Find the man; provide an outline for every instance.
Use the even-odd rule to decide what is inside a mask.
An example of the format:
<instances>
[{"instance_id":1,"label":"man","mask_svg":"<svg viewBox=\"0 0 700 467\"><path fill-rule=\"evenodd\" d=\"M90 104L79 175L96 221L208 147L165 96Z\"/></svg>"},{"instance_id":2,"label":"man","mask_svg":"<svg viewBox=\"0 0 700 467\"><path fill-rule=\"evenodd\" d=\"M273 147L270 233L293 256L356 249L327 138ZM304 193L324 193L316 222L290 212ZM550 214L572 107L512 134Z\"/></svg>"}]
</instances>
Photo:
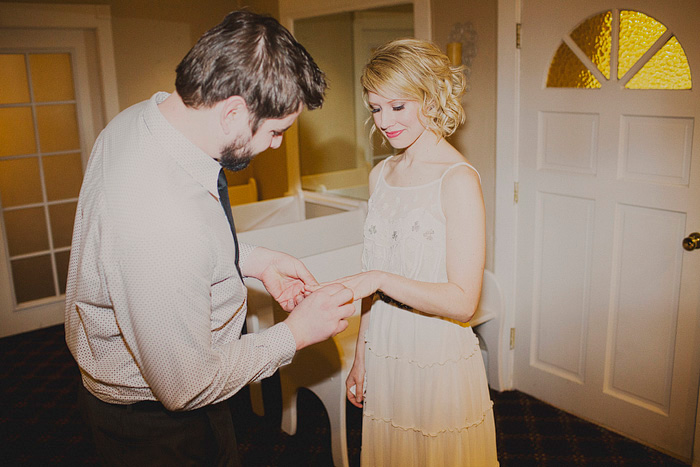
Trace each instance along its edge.
<instances>
[{"instance_id":1,"label":"man","mask_svg":"<svg viewBox=\"0 0 700 467\"><path fill-rule=\"evenodd\" d=\"M345 319L353 313L352 291L337 284L317 289L317 283L300 261L285 254L236 242L218 191L222 166L236 171L246 166L253 157L269 147L279 147L284 131L291 126L305 105L310 110L321 106L326 86L324 76L302 46L276 20L246 12L234 12L205 34L177 67L176 93L161 93L120 113L97 138L86 173L77 209L68 278L65 328L67 344L79 365L84 385L80 394L80 407L90 424L102 462L113 465L239 465L231 415L224 401L250 382L269 376L280 366L290 362L296 350L331 337L347 327ZM246 290L241 278L245 276L260 279L273 297L290 313L287 319L262 333L241 335L246 313Z\"/></svg>"}]
</instances>

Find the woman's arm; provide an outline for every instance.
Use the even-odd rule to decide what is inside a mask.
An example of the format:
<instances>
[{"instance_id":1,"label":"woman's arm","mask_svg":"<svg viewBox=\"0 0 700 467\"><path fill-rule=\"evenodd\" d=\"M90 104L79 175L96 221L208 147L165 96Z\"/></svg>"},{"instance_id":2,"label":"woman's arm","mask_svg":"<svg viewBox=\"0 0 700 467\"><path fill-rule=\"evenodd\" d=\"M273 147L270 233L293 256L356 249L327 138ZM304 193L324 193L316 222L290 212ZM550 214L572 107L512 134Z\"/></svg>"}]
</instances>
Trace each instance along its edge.
<instances>
[{"instance_id":1,"label":"woman's arm","mask_svg":"<svg viewBox=\"0 0 700 467\"><path fill-rule=\"evenodd\" d=\"M362 407L362 403L364 394L365 358L365 343L364 338L369 325L370 316L369 312L371 307L372 301L372 297L366 297L362 299L361 314L361 318L356 345L354 362L346 380L346 385L347 397L350 402L357 407ZM354 387L354 393L350 390Z\"/></svg>"}]
</instances>

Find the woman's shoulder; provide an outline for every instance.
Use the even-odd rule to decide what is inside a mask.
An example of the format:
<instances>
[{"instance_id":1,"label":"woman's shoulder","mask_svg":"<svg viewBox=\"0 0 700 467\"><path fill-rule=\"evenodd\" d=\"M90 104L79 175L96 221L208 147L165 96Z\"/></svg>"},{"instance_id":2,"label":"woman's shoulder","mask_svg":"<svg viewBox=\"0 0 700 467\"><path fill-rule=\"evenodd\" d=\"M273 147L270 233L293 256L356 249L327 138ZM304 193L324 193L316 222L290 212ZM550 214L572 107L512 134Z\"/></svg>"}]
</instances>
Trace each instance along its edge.
<instances>
[{"instance_id":1,"label":"woman's shoulder","mask_svg":"<svg viewBox=\"0 0 700 467\"><path fill-rule=\"evenodd\" d=\"M451 164L447 164L442 176L443 189L452 187L455 185L461 186L468 185L474 185L480 187L481 181L480 174L474 166L466 160L455 162Z\"/></svg>"},{"instance_id":2,"label":"woman's shoulder","mask_svg":"<svg viewBox=\"0 0 700 467\"><path fill-rule=\"evenodd\" d=\"M455 148L448 144L440 152L437 158L437 162L441 168L442 176L443 180L458 178L459 179L471 178L475 176L479 178L476 168Z\"/></svg>"},{"instance_id":3,"label":"woman's shoulder","mask_svg":"<svg viewBox=\"0 0 700 467\"><path fill-rule=\"evenodd\" d=\"M451 196L463 196L471 193L472 194L476 191L481 192L481 177L477 170L461 153L451 146L451 150L446 154L442 161L444 168L442 175L442 188L443 194L447 193Z\"/></svg>"}]
</instances>

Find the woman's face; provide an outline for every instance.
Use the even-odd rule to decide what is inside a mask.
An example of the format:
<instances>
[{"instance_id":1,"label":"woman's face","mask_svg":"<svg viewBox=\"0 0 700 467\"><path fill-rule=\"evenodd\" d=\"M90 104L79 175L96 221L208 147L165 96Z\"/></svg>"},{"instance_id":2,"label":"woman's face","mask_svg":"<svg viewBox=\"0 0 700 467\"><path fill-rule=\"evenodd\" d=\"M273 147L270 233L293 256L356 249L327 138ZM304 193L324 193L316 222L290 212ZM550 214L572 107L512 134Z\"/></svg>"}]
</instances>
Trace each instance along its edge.
<instances>
[{"instance_id":1,"label":"woman's face","mask_svg":"<svg viewBox=\"0 0 700 467\"><path fill-rule=\"evenodd\" d=\"M392 95L380 95L373 92L368 92L368 100L375 124L392 146L397 149L403 149L411 146L427 129L420 115L420 106L417 101Z\"/></svg>"}]
</instances>

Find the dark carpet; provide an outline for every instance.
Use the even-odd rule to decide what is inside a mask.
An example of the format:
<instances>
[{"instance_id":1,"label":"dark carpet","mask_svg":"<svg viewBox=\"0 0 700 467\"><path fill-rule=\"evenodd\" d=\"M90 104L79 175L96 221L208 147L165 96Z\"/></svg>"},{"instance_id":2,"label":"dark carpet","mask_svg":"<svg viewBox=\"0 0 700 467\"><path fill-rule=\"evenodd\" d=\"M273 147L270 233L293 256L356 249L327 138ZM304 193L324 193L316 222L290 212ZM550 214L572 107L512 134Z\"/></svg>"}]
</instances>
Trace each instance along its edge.
<instances>
[{"instance_id":1,"label":"dark carpet","mask_svg":"<svg viewBox=\"0 0 700 467\"><path fill-rule=\"evenodd\" d=\"M80 378L78 369L65 345L63 327L57 326L0 339L0 466L38 466L55 465L72 466L95 465L97 461L89 434L76 409L76 395ZM493 392L500 466L677 466L688 465L666 455L561 411L518 391ZM322 404L310 391L301 390L298 400L298 431L293 437L279 430L281 415L278 377L274 376L263 383L263 391L266 414L261 418L251 411L247 388L230 400L241 456L245 466L332 466L330 447L330 424ZM351 466L358 466L361 438L361 411L348 404L348 442Z\"/></svg>"}]
</instances>

